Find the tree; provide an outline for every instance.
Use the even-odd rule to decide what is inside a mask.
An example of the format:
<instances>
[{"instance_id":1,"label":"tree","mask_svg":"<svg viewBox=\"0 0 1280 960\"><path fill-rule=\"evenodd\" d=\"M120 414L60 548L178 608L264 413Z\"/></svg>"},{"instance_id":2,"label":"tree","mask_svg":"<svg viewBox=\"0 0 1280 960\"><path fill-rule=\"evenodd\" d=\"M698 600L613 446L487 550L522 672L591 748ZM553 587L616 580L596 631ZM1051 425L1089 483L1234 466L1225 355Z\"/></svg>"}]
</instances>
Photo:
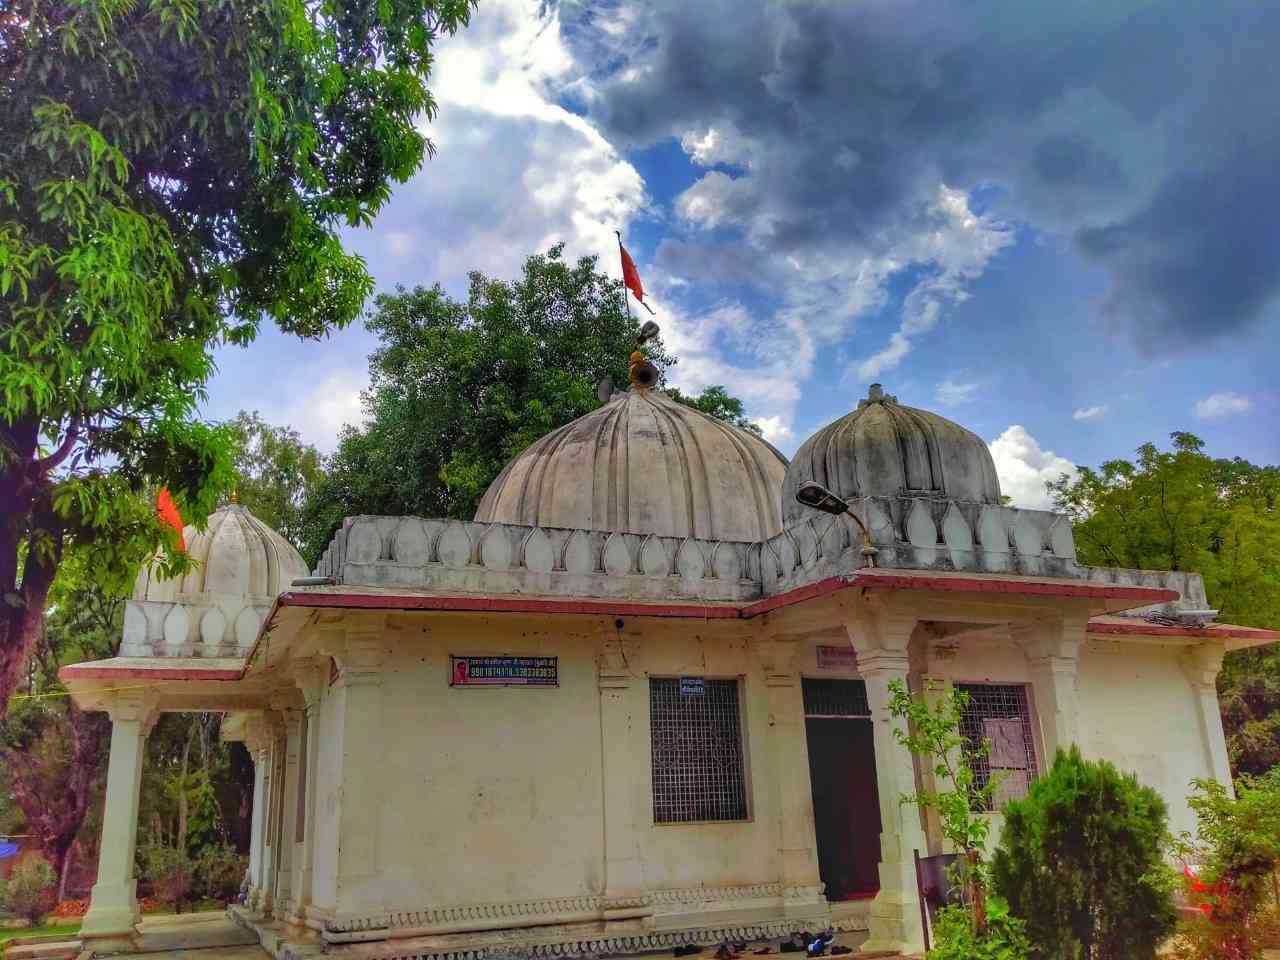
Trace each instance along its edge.
<instances>
[{"instance_id":1,"label":"tree","mask_svg":"<svg viewBox=\"0 0 1280 960\"><path fill-rule=\"evenodd\" d=\"M483 492L511 458L545 434L598 407L597 385L607 377L613 384L626 384L628 355L634 350L640 324L625 311L620 283L597 271L594 256L568 264L559 245L527 259L518 280L507 282L472 273L467 301L452 300L439 285L377 297L368 325L381 342L370 358L371 385L364 397L366 426L344 428L336 451L304 509L303 557L313 565L345 516L366 514L472 517ZM742 421L742 403L715 386L697 398L679 398L726 420ZM663 371L676 362L658 339L647 344L649 359Z\"/></svg>"},{"instance_id":2,"label":"tree","mask_svg":"<svg viewBox=\"0 0 1280 960\"><path fill-rule=\"evenodd\" d=\"M314 447L302 442L298 433L288 426L271 426L256 413L241 412L229 423L235 435L235 488L241 502L256 516L297 546L301 543L303 506L312 490L320 480L322 469L321 456Z\"/></svg>"},{"instance_id":3,"label":"tree","mask_svg":"<svg viewBox=\"0 0 1280 960\"><path fill-rule=\"evenodd\" d=\"M1059 750L1048 774L1032 782L1025 798L1008 802L1004 810L1005 823L992 864L992 880L1013 914L1024 921L1035 960L1154 960L1159 946L1175 927L1176 915L1172 900L1173 876L1162 860L1167 843L1167 809L1160 795L1106 761L1085 761L1075 745L1068 751Z\"/></svg>"},{"instance_id":4,"label":"tree","mask_svg":"<svg viewBox=\"0 0 1280 960\"><path fill-rule=\"evenodd\" d=\"M718 419L724 420L759 436L764 434L757 423L746 416L743 403L740 399L729 395L723 385L710 385L705 388L701 394L695 396L683 394L678 388L669 387L666 391L671 398Z\"/></svg>"},{"instance_id":5,"label":"tree","mask_svg":"<svg viewBox=\"0 0 1280 960\"><path fill-rule=\"evenodd\" d=\"M26 698L13 700L0 726L0 754L14 800L54 872L59 898L64 891L71 863L70 856L90 808L100 797L111 723L103 713L80 711L57 680L57 668L70 661L114 656L120 641L123 600L103 592L86 568L90 552L81 550L67 554L50 595L50 612L32 656Z\"/></svg>"},{"instance_id":6,"label":"tree","mask_svg":"<svg viewBox=\"0 0 1280 960\"><path fill-rule=\"evenodd\" d=\"M229 437L192 419L218 343L248 344L265 318L298 335L315 338L356 318L372 286L363 262L341 249L339 227L369 223L389 195L390 185L415 173L430 147L416 125L435 111L426 83L432 43L466 23L473 0L325 0L316 4L291 0L147 0L10 0L0 19L0 506L0 709L35 641L64 545L101 541L123 547L100 550L107 576L120 576L141 546L148 552L163 540L160 524L133 511L131 494L166 483L191 519L204 517L230 482Z\"/></svg>"},{"instance_id":7,"label":"tree","mask_svg":"<svg viewBox=\"0 0 1280 960\"><path fill-rule=\"evenodd\" d=\"M1058 506L1072 517L1079 562L1097 565L1201 572L1209 601L1223 620L1267 628L1280 627L1280 510L1280 466L1256 466L1241 459L1214 459L1204 453L1202 440L1188 433L1173 433L1171 450L1163 451L1148 443L1139 448L1136 461L1111 460L1097 469L1081 468L1076 480L1064 476L1049 486ZM1266 647L1229 653L1219 680L1219 693L1230 754L1237 773L1261 774L1280 761L1280 651Z\"/></svg>"}]
</instances>

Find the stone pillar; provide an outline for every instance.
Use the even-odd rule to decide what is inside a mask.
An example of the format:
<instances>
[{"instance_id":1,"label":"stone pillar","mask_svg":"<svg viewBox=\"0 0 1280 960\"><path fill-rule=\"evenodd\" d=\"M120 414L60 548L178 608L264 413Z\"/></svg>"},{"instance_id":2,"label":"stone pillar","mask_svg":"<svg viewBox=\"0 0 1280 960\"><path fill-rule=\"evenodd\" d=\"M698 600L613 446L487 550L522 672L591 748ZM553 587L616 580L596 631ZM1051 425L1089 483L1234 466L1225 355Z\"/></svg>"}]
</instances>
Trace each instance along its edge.
<instances>
[{"instance_id":1,"label":"stone pillar","mask_svg":"<svg viewBox=\"0 0 1280 960\"><path fill-rule=\"evenodd\" d=\"M326 688L329 674L328 661L316 659L303 664L294 675L304 700L304 753L302 759L301 795L298 809L299 831L295 834L293 898L294 907L292 921L301 925L305 923L306 909L313 901L313 886L316 783L319 760L319 711L321 698Z\"/></svg>"},{"instance_id":2,"label":"stone pillar","mask_svg":"<svg viewBox=\"0 0 1280 960\"><path fill-rule=\"evenodd\" d=\"M272 712L263 714L261 744L259 752L259 761L263 774L263 805L261 854L257 882L257 896L251 908L265 916L270 915L274 904L274 879L277 850L276 821L280 786L278 741L279 737L279 716Z\"/></svg>"},{"instance_id":3,"label":"stone pillar","mask_svg":"<svg viewBox=\"0 0 1280 960\"><path fill-rule=\"evenodd\" d=\"M785 915L790 916L811 916L826 905L816 854L816 838L801 684L793 666L796 647L794 640L772 637L758 642L755 648L765 674L770 734L768 747L771 754L772 769L768 777L775 785L778 816L777 832Z\"/></svg>"},{"instance_id":4,"label":"stone pillar","mask_svg":"<svg viewBox=\"0 0 1280 960\"><path fill-rule=\"evenodd\" d=\"M384 733L382 721L383 667L387 644L385 615L353 616L341 645L337 686L342 692L343 733L338 828L341 841L338 853L336 914L343 916L359 916L377 913L385 908L378 853L380 839L383 798L379 795L381 779L376 773L382 763Z\"/></svg>"},{"instance_id":5,"label":"stone pillar","mask_svg":"<svg viewBox=\"0 0 1280 960\"><path fill-rule=\"evenodd\" d=\"M1078 742L1077 676L1079 653L1084 641L1087 627L1087 612L1077 616L1018 625L1011 630L1012 637L1022 645L1026 656L1043 748L1042 769L1049 769L1058 749L1066 749Z\"/></svg>"},{"instance_id":6,"label":"stone pillar","mask_svg":"<svg viewBox=\"0 0 1280 960\"><path fill-rule=\"evenodd\" d=\"M282 782L278 822L277 857L275 876L275 916L283 920L293 913L292 887L293 875L292 857L295 844L295 833L301 770L302 710L281 700L276 703L283 720L284 735L280 742L283 749Z\"/></svg>"},{"instance_id":7,"label":"stone pillar","mask_svg":"<svg viewBox=\"0 0 1280 960\"><path fill-rule=\"evenodd\" d=\"M633 784L632 718L633 678L628 663L627 639L609 631L605 636L598 677L600 695L604 837L604 913L607 922L651 916L637 834Z\"/></svg>"},{"instance_id":8,"label":"stone pillar","mask_svg":"<svg viewBox=\"0 0 1280 960\"><path fill-rule=\"evenodd\" d=\"M1224 786L1230 795L1234 797L1234 788L1217 693L1216 680L1224 659L1225 649L1221 642L1200 643L1183 654L1183 667L1191 686L1195 699L1207 766L1210 776Z\"/></svg>"},{"instance_id":9,"label":"stone pillar","mask_svg":"<svg viewBox=\"0 0 1280 960\"><path fill-rule=\"evenodd\" d=\"M244 903L251 908L258 896L263 846L265 792L264 785L266 774L261 757L261 732L256 718L248 722L244 745L251 755L254 766L254 785L252 801L250 851L244 891Z\"/></svg>"},{"instance_id":10,"label":"stone pillar","mask_svg":"<svg viewBox=\"0 0 1280 960\"><path fill-rule=\"evenodd\" d=\"M96 950L130 949L135 946L136 925L140 918L136 896L136 880L134 869L141 776L147 736L156 718L154 699L143 690L114 694L106 707L112 721L108 772L97 880L92 890L90 907L81 926L81 937Z\"/></svg>"},{"instance_id":11,"label":"stone pillar","mask_svg":"<svg viewBox=\"0 0 1280 960\"><path fill-rule=\"evenodd\" d=\"M873 724L873 735L882 826L881 839L880 890L871 906L869 917L870 937L862 946L863 951L899 951L904 953L923 952L922 920L914 860L914 852L928 853L917 807L901 803L901 797L917 792L913 756L894 736L895 721L889 713L889 684L896 679L907 685L909 669L908 645L917 621L914 616L895 617L878 611L849 622L848 630L857 654L859 672L864 680Z\"/></svg>"}]
</instances>

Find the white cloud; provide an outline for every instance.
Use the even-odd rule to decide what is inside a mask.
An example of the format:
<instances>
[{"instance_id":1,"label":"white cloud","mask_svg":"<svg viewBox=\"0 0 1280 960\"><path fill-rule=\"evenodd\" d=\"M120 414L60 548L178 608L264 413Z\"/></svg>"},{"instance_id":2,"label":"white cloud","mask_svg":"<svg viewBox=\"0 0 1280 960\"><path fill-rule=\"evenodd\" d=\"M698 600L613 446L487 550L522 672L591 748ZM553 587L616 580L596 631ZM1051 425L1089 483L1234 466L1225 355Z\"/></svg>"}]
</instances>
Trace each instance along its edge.
<instances>
[{"instance_id":1,"label":"white cloud","mask_svg":"<svg viewBox=\"0 0 1280 960\"><path fill-rule=\"evenodd\" d=\"M1072 416L1075 421L1082 422L1090 422L1102 419L1109 411L1109 404L1101 404L1083 408L1079 408L1074 411Z\"/></svg>"},{"instance_id":2,"label":"white cloud","mask_svg":"<svg viewBox=\"0 0 1280 960\"><path fill-rule=\"evenodd\" d=\"M1245 413L1251 410L1253 405L1251 400L1246 396L1229 391L1214 393L1196 403L1195 408L1196 416L1201 419L1215 419Z\"/></svg>"},{"instance_id":3,"label":"white cloud","mask_svg":"<svg viewBox=\"0 0 1280 960\"><path fill-rule=\"evenodd\" d=\"M1050 451L1042 449L1037 440L1023 427L1015 424L1010 426L996 439L989 444L1003 493L1011 498L1014 506L1030 509L1052 509L1052 500L1044 487L1047 482L1056 480L1064 473L1074 477L1077 469L1072 462Z\"/></svg>"},{"instance_id":4,"label":"white cloud","mask_svg":"<svg viewBox=\"0 0 1280 960\"><path fill-rule=\"evenodd\" d=\"M754 423L761 428L765 439L775 446L779 446L792 440L794 436L791 426L778 416L758 417L752 419Z\"/></svg>"},{"instance_id":5,"label":"white cloud","mask_svg":"<svg viewBox=\"0 0 1280 960\"><path fill-rule=\"evenodd\" d=\"M985 386L985 382L980 380L967 382L948 377L941 382L935 389L935 400L945 406L955 406L972 401L980 390Z\"/></svg>"},{"instance_id":6,"label":"white cloud","mask_svg":"<svg viewBox=\"0 0 1280 960\"><path fill-rule=\"evenodd\" d=\"M909 233L870 268L880 276L881 284L903 269L914 266L926 267L929 272L903 299L899 327L886 346L857 365L854 372L857 379L863 382L869 381L898 366L913 348L916 340L936 327L946 306L963 302L969 298L967 284L981 276L990 260L1016 239L1011 227L993 218L973 213L964 192L940 185L935 200L926 213L925 223Z\"/></svg>"},{"instance_id":7,"label":"white cloud","mask_svg":"<svg viewBox=\"0 0 1280 960\"><path fill-rule=\"evenodd\" d=\"M361 426L366 422L360 393L367 384L367 376L362 373L338 372L330 375L299 395L286 405L264 412L268 421L285 423L296 429L305 441L314 445L323 453L330 453L336 448L338 435L344 425Z\"/></svg>"},{"instance_id":8,"label":"white cloud","mask_svg":"<svg viewBox=\"0 0 1280 960\"><path fill-rule=\"evenodd\" d=\"M365 256L380 287L442 282L453 292L460 293L471 270L512 278L526 256L563 240L568 258L598 253L607 265L616 245L613 230L623 230L648 203L642 178L588 120L562 107L558 98L579 81L577 66L564 45L558 9L537 0L488 0L475 12L467 29L440 41L429 85L440 107L436 118L422 127L437 149L411 181L397 188L371 231L350 231L348 246ZM626 16L621 12L610 23L625 28Z\"/></svg>"}]
</instances>

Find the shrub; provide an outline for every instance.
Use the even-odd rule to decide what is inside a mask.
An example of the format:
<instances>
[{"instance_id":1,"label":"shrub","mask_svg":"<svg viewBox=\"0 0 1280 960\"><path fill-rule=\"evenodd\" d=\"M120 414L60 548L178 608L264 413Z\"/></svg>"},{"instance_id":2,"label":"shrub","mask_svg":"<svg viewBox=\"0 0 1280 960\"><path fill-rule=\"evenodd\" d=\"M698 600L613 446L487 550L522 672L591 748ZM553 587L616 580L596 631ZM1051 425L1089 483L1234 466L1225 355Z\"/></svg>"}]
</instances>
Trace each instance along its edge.
<instances>
[{"instance_id":1,"label":"shrub","mask_svg":"<svg viewBox=\"0 0 1280 960\"><path fill-rule=\"evenodd\" d=\"M173 907L176 912L181 912L181 905L190 898L195 878L195 863L184 851L176 848L155 844L148 846L144 854L145 876L151 887L154 898Z\"/></svg>"},{"instance_id":2,"label":"shrub","mask_svg":"<svg viewBox=\"0 0 1280 960\"><path fill-rule=\"evenodd\" d=\"M1044 960L1152 960L1160 944L1176 927L1176 914L1172 899L1174 877L1161 858L1168 842L1166 805L1156 792L1106 762L1085 761L1074 745L1069 752L1059 751L1049 774L1032 783L1025 799L1010 802L1005 809L1006 823L991 868L996 891L1008 901L1011 912L1025 923L1032 956Z\"/></svg>"},{"instance_id":3,"label":"shrub","mask_svg":"<svg viewBox=\"0 0 1280 960\"><path fill-rule=\"evenodd\" d=\"M1024 960L1029 954L1029 946L1022 921L1010 915L1007 904L1000 897L990 897L987 901L986 929L984 933L975 933L968 909L960 906L948 906L939 911L934 928L937 945L928 952L928 960Z\"/></svg>"},{"instance_id":4,"label":"shrub","mask_svg":"<svg viewBox=\"0 0 1280 960\"><path fill-rule=\"evenodd\" d=\"M197 894L202 898L224 902L231 902L238 896L247 866L246 858L242 857L232 847L215 847L204 850L195 865Z\"/></svg>"},{"instance_id":5,"label":"shrub","mask_svg":"<svg viewBox=\"0 0 1280 960\"><path fill-rule=\"evenodd\" d=\"M1274 936L1278 905L1275 901L1276 870L1280 867L1280 767L1260 779L1241 781L1237 797L1231 798L1223 785L1211 780L1196 780L1189 803L1198 818L1197 836L1182 835L1177 850L1184 860L1198 864L1198 872L1187 876L1188 899L1200 914L1184 925L1175 947L1175 955L1183 960L1254 960Z\"/></svg>"},{"instance_id":6,"label":"shrub","mask_svg":"<svg viewBox=\"0 0 1280 960\"><path fill-rule=\"evenodd\" d=\"M37 855L26 855L15 865L7 882L3 887L3 904L14 915L29 920L33 926L38 925L55 906L57 897L57 876L51 865L43 858Z\"/></svg>"}]
</instances>

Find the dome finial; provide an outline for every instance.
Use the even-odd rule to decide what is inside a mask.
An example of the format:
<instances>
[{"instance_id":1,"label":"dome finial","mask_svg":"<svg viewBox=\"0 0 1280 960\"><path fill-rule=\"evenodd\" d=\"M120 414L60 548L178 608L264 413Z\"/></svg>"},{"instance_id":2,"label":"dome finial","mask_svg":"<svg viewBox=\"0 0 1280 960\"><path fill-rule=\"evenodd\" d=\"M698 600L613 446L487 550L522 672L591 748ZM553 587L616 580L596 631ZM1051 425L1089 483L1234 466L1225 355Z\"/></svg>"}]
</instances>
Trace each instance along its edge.
<instances>
[{"instance_id":1,"label":"dome finial","mask_svg":"<svg viewBox=\"0 0 1280 960\"><path fill-rule=\"evenodd\" d=\"M642 388L648 388L654 386L658 381L660 375L658 369L648 360L640 349L647 341L656 337L661 330L654 321L647 321L642 327L636 341L636 349L630 356L628 366L629 378L631 385Z\"/></svg>"},{"instance_id":2,"label":"dome finial","mask_svg":"<svg viewBox=\"0 0 1280 960\"><path fill-rule=\"evenodd\" d=\"M859 402L859 408L874 403L878 404L891 403L897 404L897 397L884 392L881 383L874 383L870 385L867 397Z\"/></svg>"}]
</instances>

